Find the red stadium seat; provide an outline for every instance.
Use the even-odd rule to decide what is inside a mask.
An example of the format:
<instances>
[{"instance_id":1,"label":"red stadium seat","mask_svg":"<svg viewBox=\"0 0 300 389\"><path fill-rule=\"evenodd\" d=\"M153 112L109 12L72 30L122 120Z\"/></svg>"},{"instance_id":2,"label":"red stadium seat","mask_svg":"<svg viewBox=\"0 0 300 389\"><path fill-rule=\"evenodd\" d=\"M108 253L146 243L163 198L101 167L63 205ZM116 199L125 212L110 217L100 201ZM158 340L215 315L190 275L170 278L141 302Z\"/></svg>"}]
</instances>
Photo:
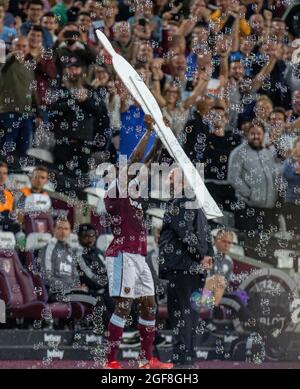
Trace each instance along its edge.
<instances>
[{"instance_id":1,"label":"red stadium seat","mask_svg":"<svg viewBox=\"0 0 300 389\"><path fill-rule=\"evenodd\" d=\"M53 221L51 216L49 213L35 212L33 213L26 213L24 219L24 226L25 234L28 235L28 234L33 232L42 233L53 233Z\"/></svg>"}]
</instances>

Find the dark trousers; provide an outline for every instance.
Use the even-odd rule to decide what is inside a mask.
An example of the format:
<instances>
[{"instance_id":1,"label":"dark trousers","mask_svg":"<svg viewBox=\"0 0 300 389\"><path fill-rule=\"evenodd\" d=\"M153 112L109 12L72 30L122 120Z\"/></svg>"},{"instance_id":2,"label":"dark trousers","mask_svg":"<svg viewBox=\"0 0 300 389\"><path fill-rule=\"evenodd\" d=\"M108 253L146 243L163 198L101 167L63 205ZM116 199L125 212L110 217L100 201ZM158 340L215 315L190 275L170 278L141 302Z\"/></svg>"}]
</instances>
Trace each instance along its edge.
<instances>
[{"instance_id":1,"label":"dark trousers","mask_svg":"<svg viewBox=\"0 0 300 389\"><path fill-rule=\"evenodd\" d=\"M263 259L263 257L267 256L266 252L271 248L268 240L261 239L260 233L264 232L266 233L271 232L271 235L278 231L279 223L279 215L282 210L275 208L270 209L264 208L255 208L246 205L243 209L236 210L235 215L235 225L238 230L243 233L243 237L241 236L239 240L242 245L244 245L245 253L248 256L255 258Z\"/></svg>"},{"instance_id":2,"label":"dark trousers","mask_svg":"<svg viewBox=\"0 0 300 389\"><path fill-rule=\"evenodd\" d=\"M300 235L300 204L296 204L291 202L289 203L285 203L283 207L283 214L285 218L286 226L287 231L291 232L295 235Z\"/></svg>"},{"instance_id":3,"label":"dark trousers","mask_svg":"<svg viewBox=\"0 0 300 389\"><path fill-rule=\"evenodd\" d=\"M191 307L190 299L193 292L198 291L203 288L205 281L204 275L193 275L178 270L177 273L170 274L168 277L169 282L167 291L169 320L173 333L174 342L173 345L173 362L181 364L190 364L196 356L195 351L197 328L200 324L200 314Z\"/></svg>"},{"instance_id":4,"label":"dark trousers","mask_svg":"<svg viewBox=\"0 0 300 389\"><path fill-rule=\"evenodd\" d=\"M28 114L23 113L10 112L12 113L0 113L0 128L4 130L4 135L1 139L0 145L2 150L8 154L15 154L17 151L17 154L22 156L26 155L27 150L30 148L32 135L34 126L34 118Z\"/></svg>"},{"instance_id":5,"label":"dark trousers","mask_svg":"<svg viewBox=\"0 0 300 389\"><path fill-rule=\"evenodd\" d=\"M214 199L221 208L226 211L232 212L232 205L236 200L235 194L234 190L232 186L228 184L217 183L209 182L205 183L205 184L209 192L213 195Z\"/></svg>"}]
</instances>

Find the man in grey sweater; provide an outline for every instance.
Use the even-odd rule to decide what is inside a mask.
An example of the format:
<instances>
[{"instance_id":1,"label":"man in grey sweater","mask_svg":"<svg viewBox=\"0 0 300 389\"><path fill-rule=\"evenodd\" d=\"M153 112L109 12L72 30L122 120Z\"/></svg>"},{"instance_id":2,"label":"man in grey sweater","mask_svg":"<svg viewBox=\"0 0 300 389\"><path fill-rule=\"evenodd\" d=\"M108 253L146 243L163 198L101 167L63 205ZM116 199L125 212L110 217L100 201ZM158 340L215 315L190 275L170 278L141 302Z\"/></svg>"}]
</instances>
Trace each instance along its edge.
<instances>
[{"instance_id":1,"label":"man in grey sweater","mask_svg":"<svg viewBox=\"0 0 300 389\"><path fill-rule=\"evenodd\" d=\"M234 149L229 158L228 179L235 190L235 193L238 200L235 215L235 220L236 226L239 230L245 232L249 238L249 231L254 231L254 237L261 231L270 230L271 226L273 231L278 227L278 216L276 210L276 203L278 195L277 188L277 182L278 172L276 162L274 158L274 153L263 145L265 131L263 125L258 122L253 122L248 130L246 142Z\"/></svg>"},{"instance_id":2,"label":"man in grey sweater","mask_svg":"<svg viewBox=\"0 0 300 389\"><path fill-rule=\"evenodd\" d=\"M66 219L59 219L55 221L54 228L54 237L47 246L38 251L38 263L40 271L45 283L48 293L49 301L62 301L67 294L70 301L82 301L94 303L94 299L90 296L86 296L88 289L85 285L81 284L80 277L78 270L78 263L80 259L81 252L69 245L68 241L71 231L71 227L69 221Z\"/></svg>"}]
</instances>

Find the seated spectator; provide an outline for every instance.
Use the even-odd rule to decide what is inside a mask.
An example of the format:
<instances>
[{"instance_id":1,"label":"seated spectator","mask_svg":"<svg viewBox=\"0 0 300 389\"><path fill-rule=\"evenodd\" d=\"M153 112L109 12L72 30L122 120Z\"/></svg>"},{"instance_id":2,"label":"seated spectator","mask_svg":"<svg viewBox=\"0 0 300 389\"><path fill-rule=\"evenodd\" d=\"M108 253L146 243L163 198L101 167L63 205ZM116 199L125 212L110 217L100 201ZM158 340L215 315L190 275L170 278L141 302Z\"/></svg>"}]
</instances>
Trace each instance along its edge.
<instances>
[{"instance_id":1,"label":"seated spectator","mask_svg":"<svg viewBox=\"0 0 300 389\"><path fill-rule=\"evenodd\" d=\"M89 295L93 296L97 298L97 305L102 307L103 316L102 318L106 327L109 323L110 317L114 310L114 300L109 296L108 289L108 282L104 254L101 250L96 247L96 243L97 237L95 228L90 224L86 223L79 226L78 236L80 245L82 246L82 250L81 254L78 258L78 270L80 277L81 284L87 286Z\"/></svg>"},{"instance_id":2,"label":"seated spectator","mask_svg":"<svg viewBox=\"0 0 300 389\"><path fill-rule=\"evenodd\" d=\"M46 286L48 293L49 302L58 301L65 301L67 294L69 299L72 299L71 295L75 292L87 293L88 288L80 283L80 276L77 269L79 252L77 249L71 248L68 242L71 232L71 227L69 221L66 219L57 219L54 224L54 237L50 243L39 251L37 255L37 264ZM80 301L81 299L80 294L72 300L75 301Z\"/></svg>"},{"instance_id":3,"label":"seated spectator","mask_svg":"<svg viewBox=\"0 0 300 389\"><path fill-rule=\"evenodd\" d=\"M232 246L234 236L232 231L224 229L219 229L214 239L213 243L214 255L213 257L214 261L212 269L208 270L208 276L205 283L204 288L208 290L213 294L214 300L214 305L218 307L224 294L226 288L229 284L233 271L233 262L231 258L228 254Z\"/></svg>"},{"instance_id":4,"label":"seated spectator","mask_svg":"<svg viewBox=\"0 0 300 389\"><path fill-rule=\"evenodd\" d=\"M21 26L20 31L22 35L27 36L28 33L32 25L40 25L42 17L44 6L43 1L41 0L30 0L27 4L27 21L24 22ZM44 48L48 49L52 47L53 43L53 41L50 33L46 28L42 27L43 35L43 44Z\"/></svg>"},{"instance_id":5,"label":"seated spectator","mask_svg":"<svg viewBox=\"0 0 300 389\"><path fill-rule=\"evenodd\" d=\"M105 263L103 254L100 249L97 248L96 245L97 236L95 228L90 224L86 223L79 226L78 236L79 242L83 249L82 252L82 257L79 258L78 267L80 274L81 283L86 285L88 288L90 293L94 295L101 295L108 291L107 290L108 283Z\"/></svg>"},{"instance_id":6,"label":"seated spectator","mask_svg":"<svg viewBox=\"0 0 300 389\"><path fill-rule=\"evenodd\" d=\"M292 233L292 235L296 237L300 235L300 190L299 192L300 184L300 136L295 141L291 153L291 157L286 160L283 165L282 170L282 174L286 182L286 189L284 201L284 205L283 212L285 217L286 227L288 231Z\"/></svg>"},{"instance_id":7,"label":"seated spectator","mask_svg":"<svg viewBox=\"0 0 300 389\"><path fill-rule=\"evenodd\" d=\"M38 166L33 170L31 178L31 188L27 187L23 187L20 191L20 196L16 203L16 209L19 213L37 211L37 210L46 211L51 208L51 200L48 194L44 189L45 185L48 183L49 173L48 169L43 166Z\"/></svg>"},{"instance_id":8,"label":"seated spectator","mask_svg":"<svg viewBox=\"0 0 300 389\"><path fill-rule=\"evenodd\" d=\"M8 176L8 165L5 161L0 161L0 230L16 233L20 230L20 226L13 217L12 212L14 208L14 197L11 191L6 188L6 184Z\"/></svg>"}]
</instances>

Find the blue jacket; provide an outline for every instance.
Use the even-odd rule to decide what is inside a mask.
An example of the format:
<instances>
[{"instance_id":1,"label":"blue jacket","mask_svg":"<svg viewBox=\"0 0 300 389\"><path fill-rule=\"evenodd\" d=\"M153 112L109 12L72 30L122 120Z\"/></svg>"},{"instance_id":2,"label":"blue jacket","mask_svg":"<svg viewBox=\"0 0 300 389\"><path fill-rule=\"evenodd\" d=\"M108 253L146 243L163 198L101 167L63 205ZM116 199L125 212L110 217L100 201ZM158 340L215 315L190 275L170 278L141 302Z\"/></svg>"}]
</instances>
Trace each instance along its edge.
<instances>
[{"instance_id":1,"label":"blue jacket","mask_svg":"<svg viewBox=\"0 0 300 389\"><path fill-rule=\"evenodd\" d=\"M300 174L297 174L295 168L296 170L296 163L294 159L293 158L289 158L285 162L284 161L282 174L285 179L287 182L287 186L285 196L285 202L294 203L295 203L296 200L300 200Z\"/></svg>"}]
</instances>

